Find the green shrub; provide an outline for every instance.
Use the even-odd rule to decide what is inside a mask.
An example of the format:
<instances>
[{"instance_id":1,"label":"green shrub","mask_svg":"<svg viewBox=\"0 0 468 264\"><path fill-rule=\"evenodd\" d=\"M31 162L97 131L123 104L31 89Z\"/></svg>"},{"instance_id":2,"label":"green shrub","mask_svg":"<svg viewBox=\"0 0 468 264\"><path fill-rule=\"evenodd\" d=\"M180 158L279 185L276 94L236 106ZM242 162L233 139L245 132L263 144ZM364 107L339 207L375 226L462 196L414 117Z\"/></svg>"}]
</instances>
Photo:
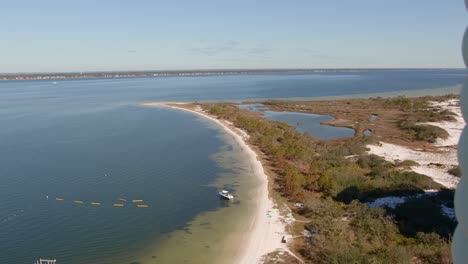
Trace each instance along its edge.
<instances>
[{"instance_id":1,"label":"green shrub","mask_svg":"<svg viewBox=\"0 0 468 264\"><path fill-rule=\"evenodd\" d=\"M400 123L400 128L407 130L418 140L428 141L428 142L433 143L438 139L436 138L441 138L445 139L449 136L448 132L441 128L436 126L430 125L419 125L412 122L406 121L404 121Z\"/></svg>"},{"instance_id":2,"label":"green shrub","mask_svg":"<svg viewBox=\"0 0 468 264\"><path fill-rule=\"evenodd\" d=\"M398 167L409 167L416 166L420 165L416 162L412 160L406 160L402 161L399 161L395 162L395 166Z\"/></svg>"},{"instance_id":3,"label":"green shrub","mask_svg":"<svg viewBox=\"0 0 468 264\"><path fill-rule=\"evenodd\" d=\"M449 173L454 176L459 177L461 177L462 173L461 175L461 170L458 164L457 166L453 167L452 168L448 170L448 174Z\"/></svg>"},{"instance_id":4,"label":"green shrub","mask_svg":"<svg viewBox=\"0 0 468 264\"><path fill-rule=\"evenodd\" d=\"M332 177L328 175L321 175L318 180L318 185L321 191L325 193L326 195L330 195L332 193L333 189L335 189L337 184L336 180Z\"/></svg>"}]
</instances>

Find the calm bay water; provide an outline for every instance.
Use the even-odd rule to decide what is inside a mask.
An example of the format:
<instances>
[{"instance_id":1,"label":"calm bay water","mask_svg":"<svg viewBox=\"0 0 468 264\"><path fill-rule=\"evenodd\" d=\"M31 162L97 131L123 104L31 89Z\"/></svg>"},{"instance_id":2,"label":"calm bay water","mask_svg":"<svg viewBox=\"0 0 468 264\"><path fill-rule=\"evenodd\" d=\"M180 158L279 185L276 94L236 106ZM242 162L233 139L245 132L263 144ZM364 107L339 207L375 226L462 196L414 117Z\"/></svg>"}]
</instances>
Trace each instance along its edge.
<instances>
[{"instance_id":1,"label":"calm bay water","mask_svg":"<svg viewBox=\"0 0 468 264\"><path fill-rule=\"evenodd\" d=\"M130 252L140 248L143 242L151 240L175 229L184 227L185 223L201 211L213 210L219 207L215 188L209 186L223 170L209 157L218 151L223 142L217 137L217 131L189 115L167 110L156 110L134 107L124 107L113 110L81 115L56 120L41 127L21 131L2 137L1 149L0 222L0 248L2 263L30 263L38 256L54 256L63 263L105 263L105 257ZM113 203L118 203L118 198L133 199L143 199L149 208L137 208L130 203L124 208L112 207ZM91 201L102 202L101 206L90 206ZM72 200L82 200L86 204L74 204ZM64 198L65 202L55 202L56 197ZM102 258L102 262L90 261Z\"/></svg>"},{"instance_id":2,"label":"calm bay water","mask_svg":"<svg viewBox=\"0 0 468 264\"><path fill-rule=\"evenodd\" d=\"M296 130L302 133L306 133L316 138L327 140L350 138L354 136L356 130L349 128L341 127L337 127L321 124L324 122L334 120L334 117L327 115L323 115L307 113L283 111L277 111L265 110L269 108L263 104L258 103L254 104L242 104L237 106L241 109L262 113L263 117L271 120L286 123L296 128Z\"/></svg>"},{"instance_id":3,"label":"calm bay water","mask_svg":"<svg viewBox=\"0 0 468 264\"><path fill-rule=\"evenodd\" d=\"M314 137L326 140L349 138L354 136L355 132L354 129L341 127L335 127L327 125L323 125L320 123L330 121L335 119L331 116L327 115L321 115L305 113L293 112L264 111L264 117L276 121L283 122L295 127L297 131L302 133L306 133Z\"/></svg>"},{"instance_id":4,"label":"calm bay water","mask_svg":"<svg viewBox=\"0 0 468 264\"><path fill-rule=\"evenodd\" d=\"M461 85L466 71L459 70L435 71L410 71L238 75L224 76L80 80L0 82L0 263L32 263L36 257L55 257L62 263L115 263L115 259L123 259L129 263L137 258L137 252L149 252L148 245L164 248L163 243L171 243L168 234L187 229L187 223L202 213L227 210L248 212L253 207L246 201L229 206L219 201L215 194L220 187L226 186L239 193L242 201L243 191L254 184L246 179L233 181L229 179L251 174L248 170L242 170L242 159L235 164L228 163L238 153L233 143L221 136L221 132L207 122L190 114L167 109L137 107L138 102L149 101L242 100L264 98L283 98L333 96L400 91L411 91ZM119 197L129 199L142 199L151 207L143 209L129 204L122 208L112 207ZM190 237L190 232L176 236L186 242ZM228 153L233 157L223 159L215 158L220 153ZM100 207L92 207L90 201L102 202ZM86 204L75 204L72 200L83 200ZM65 198L64 202L55 202L56 197ZM210 247L205 245L196 252L206 249L208 253Z\"/></svg>"}]
</instances>

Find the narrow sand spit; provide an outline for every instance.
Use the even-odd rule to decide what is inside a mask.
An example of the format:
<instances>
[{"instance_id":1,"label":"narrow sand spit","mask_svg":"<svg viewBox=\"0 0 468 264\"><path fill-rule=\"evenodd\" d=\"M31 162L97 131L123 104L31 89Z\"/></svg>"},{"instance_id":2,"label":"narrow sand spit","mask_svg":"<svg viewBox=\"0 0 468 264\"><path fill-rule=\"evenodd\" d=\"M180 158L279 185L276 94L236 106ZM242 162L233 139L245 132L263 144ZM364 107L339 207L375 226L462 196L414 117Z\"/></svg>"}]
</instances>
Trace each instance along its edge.
<instances>
[{"instance_id":1,"label":"narrow sand spit","mask_svg":"<svg viewBox=\"0 0 468 264\"><path fill-rule=\"evenodd\" d=\"M287 241L290 236L286 234L286 224L294 221L292 215L282 216L274 202L268 195L268 179L261 162L257 159L257 155L245 141L249 137L246 132L233 126L231 122L224 120L219 120L202 111L200 107L190 109L172 104L147 102L140 105L150 107L168 107L190 112L201 116L208 119L222 127L225 131L234 137L236 141L248 155L250 162L256 176L259 179L260 183L257 193L257 206L255 214L249 225L245 240L241 245L242 249L241 254L231 263L260 263L263 256L271 252L278 251L287 251L290 255L296 256L287 248L287 244L281 243L282 236L286 236Z\"/></svg>"},{"instance_id":2,"label":"narrow sand spit","mask_svg":"<svg viewBox=\"0 0 468 264\"><path fill-rule=\"evenodd\" d=\"M394 161L413 160L420 165L410 167L412 170L418 173L426 175L432 178L437 182L448 188L456 188L460 179L448 173L448 170L458 164L457 151L457 145L463 129L465 125L465 121L462 117L458 99L453 99L443 102L431 102L431 106L451 111L455 113L456 121L450 122L436 122L424 123L440 127L446 130L449 134L448 139L440 139L433 145L439 147L437 152L430 152L413 150L406 147L396 145L382 142L380 146L374 145L368 145L369 150L369 154L374 154L382 157L389 161L396 162Z\"/></svg>"}]
</instances>

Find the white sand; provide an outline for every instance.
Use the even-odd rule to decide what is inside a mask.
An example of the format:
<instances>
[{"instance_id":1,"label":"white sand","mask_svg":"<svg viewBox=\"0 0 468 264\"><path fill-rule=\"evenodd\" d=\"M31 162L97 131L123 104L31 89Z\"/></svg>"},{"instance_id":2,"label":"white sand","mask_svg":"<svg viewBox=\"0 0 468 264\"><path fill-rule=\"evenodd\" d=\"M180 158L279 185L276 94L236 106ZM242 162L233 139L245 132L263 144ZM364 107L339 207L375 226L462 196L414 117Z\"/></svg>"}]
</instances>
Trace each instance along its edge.
<instances>
[{"instance_id":1,"label":"white sand","mask_svg":"<svg viewBox=\"0 0 468 264\"><path fill-rule=\"evenodd\" d=\"M412 171L431 177L435 181L448 188L456 188L460 178L454 176L448 173L449 169L458 165L457 146L462 131L466 124L462 116L458 98L441 102L430 102L431 107L448 110L455 113L456 121L450 122L429 122L423 124L428 124L441 127L447 131L449 135L447 139L438 139L434 146L439 147L437 152L417 151L401 146L382 142L380 146L372 145L366 146L370 149L369 154L374 154L382 157L389 161L395 162L396 161L411 160L416 161L420 165L411 167Z\"/></svg>"},{"instance_id":2,"label":"white sand","mask_svg":"<svg viewBox=\"0 0 468 264\"><path fill-rule=\"evenodd\" d=\"M374 154L382 157L389 161L395 162L396 161L411 160L416 161L419 165L410 167L413 171L430 177L435 181L448 188L456 188L460 179L446 172L454 166L458 165L457 146L459 140L463 129L466 125L461 113L458 99L453 99L443 102L431 102L431 107L442 109L446 109L455 113L456 122L433 122L423 123L440 127L446 130L449 134L448 139L438 139L434 146L439 147L437 152L416 151L402 146L381 142L381 146L372 145L368 145L369 150L369 154ZM394 208L399 204L403 203L410 198L418 198L424 195L430 195L434 194L434 190L427 190L424 194L420 194L413 196L393 196L380 198L370 203L368 203L369 207L386 207ZM453 208L442 205L441 209L442 213L452 219L455 219L455 212Z\"/></svg>"},{"instance_id":3,"label":"white sand","mask_svg":"<svg viewBox=\"0 0 468 264\"><path fill-rule=\"evenodd\" d=\"M242 247L242 253L231 263L261 263L263 256L271 252L278 251L287 251L290 255L296 256L287 248L287 244L281 243L281 238L285 235L287 242L291 236L286 233L286 224L293 221L292 215L282 216L274 202L268 195L268 178L261 163L257 158L257 155L244 140L248 138L248 134L244 131L233 126L232 123L225 120L219 120L204 112L199 108L191 110L186 108L173 106L162 103L156 103L149 102L140 104L143 106L156 107L164 106L186 111L196 114L208 119L222 127L225 131L234 137L236 141L247 154L255 174L258 178L260 182L257 195L257 206L255 214L250 223L246 237L240 247Z\"/></svg>"},{"instance_id":4,"label":"white sand","mask_svg":"<svg viewBox=\"0 0 468 264\"><path fill-rule=\"evenodd\" d=\"M368 145L369 150L369 154L374 154L383 157L385 160L393 162L397 161L412 160L418 163L419 165L410 167L412 170L416 172L430 177L437 182L448 188L455 188L459 182L460 178L454 176L448 173L447 170L454 166L458 165L457 153L456 149L447 148L441 149L440 153L417 151L402 146L381 142L381 146L373 145ZM439 166L434 164L440 164Z\"/></svg>"},{"instance_id":5,"label":"white sand","mask_svg":"<svg viewBox=\"0 0 468 264\"><path fill-rule=\"evenodd\" d=\"M457 145L462 132L466 124L461 112L461 109L459 105L459 99L454 99L441 102L430 102L431 107L448 110L456 114L455 119L456 117L456 122L449 122L445 121L439 122L428 122L423 123L440 127L444 129L449 133L449 137L446 139L438 139L434 145L439 146L452 146Z\"/></svg>"}]
</instances>

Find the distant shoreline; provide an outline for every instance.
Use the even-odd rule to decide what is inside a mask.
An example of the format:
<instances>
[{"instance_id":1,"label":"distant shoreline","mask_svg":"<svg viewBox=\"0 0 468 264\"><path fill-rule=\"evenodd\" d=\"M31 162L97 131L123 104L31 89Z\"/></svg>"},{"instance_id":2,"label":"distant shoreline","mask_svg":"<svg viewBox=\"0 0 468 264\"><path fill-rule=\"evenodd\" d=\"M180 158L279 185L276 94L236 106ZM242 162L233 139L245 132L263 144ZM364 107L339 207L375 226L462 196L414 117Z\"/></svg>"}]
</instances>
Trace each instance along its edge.
<instances>
[{"instance_id":1,"label":"distant shoreline","mask_svg":"<svg viewBox=\"0 0 468 264\"><path fill-rule=\"evenodd\" d=\"M151 77L186 76L209 76L230 75L253 74L286 73L309 73L332 72L353 72L376 71L397 71L401 70L410 71L422 71L459 70L461 71L466 69L458 68L334 68L318 68L314 69L243 69L221 70L201 70L161 71L113 71L91 72L67 72L31 73L0 73L0 81L17 81L40 80L55 80L78 79L103 79L126 78Z\"/></svg>"}]
</instances>

